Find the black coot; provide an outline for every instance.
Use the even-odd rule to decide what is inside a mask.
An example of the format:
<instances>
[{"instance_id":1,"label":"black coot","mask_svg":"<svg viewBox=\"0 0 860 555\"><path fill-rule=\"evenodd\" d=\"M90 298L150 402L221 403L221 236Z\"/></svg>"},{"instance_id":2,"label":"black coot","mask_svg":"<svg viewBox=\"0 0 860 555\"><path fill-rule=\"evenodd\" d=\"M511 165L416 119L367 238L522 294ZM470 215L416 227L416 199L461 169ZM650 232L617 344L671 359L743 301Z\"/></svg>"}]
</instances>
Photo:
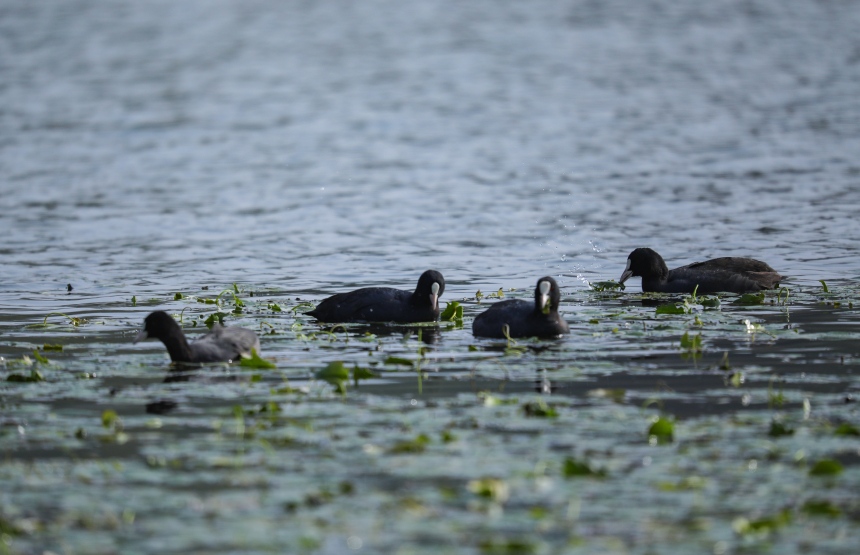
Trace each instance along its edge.
<instances>
[{"instance_id":1,"label":"black coot","mask_svg":"<svg viewBox=\"0 0 860 555\"><path fill-rule=\"evenodd\" d=\"M482 337L501 338L505 337L503 329L507 326L510 337L553 337L570 332L568 325L558 312L560 300L560 290L555 280L550 277L542 277L537 283L534 302L522 300L507 300L496 303L476 318L473 323L473 335Z\"/></svg>"},{"instance_id":2,"label":"black coot","mask_svg":"<svg viewBox=\"0 0 860 555\"><path fill-rule=\"evenodd\" d=\"M260 346L259 339L253 331L236 327L224 327L216 322L210 332L189 343L178 323L167 312L157 311L148 315L145 319L143 328L135 339L134 343L150 338L159 339L165 346L173 362L182 363L199 363L230 362L238 360L244 356L250 356L252 348L260 355Z\"/></svg>"},{"instance_id":3,"label":"black coot","mask_svg":"<svg viewBox=\"0 0 860 555\"><path fill-rule=\"evenodd\" d=\"M444 293L445 283L442 274L434 270L427 270L420 277L414 293L386 287L368 287L345 293L336 294L324 300L313 310L306 313L322 322L333 323L356 322L387 322L406 323L435 321L439 315L438 298Z\"/></svg>"},{"instance_id":4,"label":"black coot","mask_svg":"<svg viewBox=\"0 0 860 555\"><path fill-rule=\"evenodd\" d=\"M651 248L637 248L629 255L626 268L618 282L623 283L632 276L642 276L642 291L647 292L692 293L695 289L698 294L708 294L720 292L744 293L776 288L783 277L767 264L754 259L737 257L723 257L695 263L669 270L662 257Z\"/></svg>"}]
</instances>

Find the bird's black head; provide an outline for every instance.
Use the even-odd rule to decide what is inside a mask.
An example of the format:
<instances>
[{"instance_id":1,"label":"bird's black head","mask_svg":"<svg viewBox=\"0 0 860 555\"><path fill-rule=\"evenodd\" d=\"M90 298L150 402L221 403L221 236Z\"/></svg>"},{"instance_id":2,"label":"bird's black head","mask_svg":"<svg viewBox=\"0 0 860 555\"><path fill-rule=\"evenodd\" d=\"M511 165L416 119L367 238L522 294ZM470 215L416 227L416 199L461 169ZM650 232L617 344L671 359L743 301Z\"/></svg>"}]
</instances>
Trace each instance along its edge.
<instances>
[{"instance_id":1,"label":"bird's black head","mask_svg":"<svg viewBox=\"0 0 860 555\"><path fill-rule=\"evenodd\" d=\"M637 248L629 254L627 261L627 265L618 282L623 283L632 276L642 277L644 279L653 279L664 280L668 275L669 271L662 257L652 249L648 248Z\"/></svg>"},{"instance_id":2,"label":"bird's black head","mask_svg":"<svg viewBox=\"0 0 860 555\"><path fill-rule=\"evenodd\" d=\"M143 328L134 341L134 343L150 338L155 338L164 341L165 338L175 334L178 329L181 334L181 329L176 321L164 311L154 311L145 318Z\"/></svg>"},{"instance_id":3,"label":"bird's black head","mask_svg":"<svg viewBox=\"0 0 860 555\"><path fill-rule=\"evenodd\" d=\"M438 298L442 296L445 288L445 280L440 272L433 270L426 270L420 277L414 293L414 297L418 303L423 304L428 303L434 310L438 308Z\"/></svg>"},{"instance_id":4,"label":"bird's black head","mask_svg":"<svg viewBox=\"0 0 860 555\"><path fill-rule=\"evenodd\" d=\"M538 280L535 291L535 304L538 311L548 314L553 311L557 311L560 303L560 290L556 281L552 277L546 276Z\"/></svg>"}]
</instances>

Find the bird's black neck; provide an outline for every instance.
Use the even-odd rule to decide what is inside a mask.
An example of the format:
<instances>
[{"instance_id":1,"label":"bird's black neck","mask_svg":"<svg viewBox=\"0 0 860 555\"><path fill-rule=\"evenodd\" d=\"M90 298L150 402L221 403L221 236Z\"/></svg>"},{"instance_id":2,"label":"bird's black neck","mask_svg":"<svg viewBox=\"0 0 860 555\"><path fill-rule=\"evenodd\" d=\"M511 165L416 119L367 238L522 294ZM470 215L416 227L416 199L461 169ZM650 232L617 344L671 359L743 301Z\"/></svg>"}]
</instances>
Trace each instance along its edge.
<instances>
[{"instance_id":1,"label":"bird's black neck","mask_svg":"<svg viewBox=\"0 0 860 555\"><path fill-rule=\"evenodd\" d=\"M169 335L159 338L166 347L173 362L191 362L191 350L188 342L181 330L177 329L172 331Z\"/></svg>"}]
</instances>

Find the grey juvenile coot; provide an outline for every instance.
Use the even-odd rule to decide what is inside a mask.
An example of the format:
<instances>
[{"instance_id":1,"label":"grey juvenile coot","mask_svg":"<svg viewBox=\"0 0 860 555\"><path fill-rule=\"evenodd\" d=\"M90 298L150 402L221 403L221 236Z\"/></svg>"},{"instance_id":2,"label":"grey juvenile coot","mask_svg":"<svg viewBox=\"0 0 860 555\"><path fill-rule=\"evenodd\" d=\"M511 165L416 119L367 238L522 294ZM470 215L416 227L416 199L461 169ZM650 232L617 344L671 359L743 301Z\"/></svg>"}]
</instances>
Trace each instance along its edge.
<instances>
[{"instance_id":1,"label":"grey juvenile coot","mask_svg":"<svg viewBox=\"0 0 860 555\"><path fill-rule=\"evenodd\" d=\"M633 276L642 276L642 291L649 292L692 293L698 284L697 294L709 294L719 292L744 293L776 288L783 277L767 264L754 259L737 257L723 257L695 263L669 270L662 257L651 248L637 248L628 256L627 265L619 280L620 284Z\"/></svg>"},{"instance_id":2,"label":"grey juvenile coot","mask_svg":"<svg viewBox=\"0 0 860 555\"><path fill-rule=\"evenodd\" d=\"M439 315L438 298L444 293L445 283L442 274L434 270L427 270L420 277L414 293L386 287L368 287L345 293L336 294L324 300L313 310L306 313L322 322L334 323L343 322L391 322L404 323L434 321Z\"/></svg>"},{"instance_id":3,"label":"grey juvenile coot","mask_svg":"<svg viewBox=\"0 0 860 555\"><path fill-rule=\"evenodd\" d=\"M145 319L143 328L135 339L134 343L150 338L159 339L165 346L173 362L192 363L231 362L250 355L253 348L260 355L260 346L259 339L253 331L236 327L224 327L215 322L210 332L189 343L178 323L167 312L157 311L148 315Z\"/></svg>"},{"instance_id":4,"label":"grey juvenile coot","mask_svg":"<svg viewBox=\"0 0 860 555\"><path fill-rule=\"evenodd\" d=\"M560 300L560 290L555 280L550 277L542 277L537 283L534 302L522 300L506 300L494 304L473 321L473 335L483 337L504 338L503 328L507 324L510 337L553 337L570 332L568 325L558 312Z\"/></svg>"}]
</instances>

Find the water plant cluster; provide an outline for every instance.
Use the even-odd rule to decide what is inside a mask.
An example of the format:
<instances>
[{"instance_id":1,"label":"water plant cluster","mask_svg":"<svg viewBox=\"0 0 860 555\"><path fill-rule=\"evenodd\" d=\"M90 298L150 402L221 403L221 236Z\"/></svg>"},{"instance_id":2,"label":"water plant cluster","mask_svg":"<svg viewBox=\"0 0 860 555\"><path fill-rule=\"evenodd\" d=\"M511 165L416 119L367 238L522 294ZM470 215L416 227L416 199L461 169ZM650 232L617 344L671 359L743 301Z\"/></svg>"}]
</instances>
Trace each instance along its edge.
<instances>
[{"instance_id":1,"label":"water plant cluster","mask_svg":"<svg viewBox=\"0 0 860 555\"><path fill-rule=\"evenodd\" d=\"M311 306L305 298L235 285L213 295L205 290L127 299L109 310L120 318L68 312L25 319L3 337L0 476L6 486L0 498L0 552L18 553L49 550L94 553L164 550L161 537L171 536L171 550L207 552L301 552L519 553L804 551L807 547L837 553L860 540L857 450L860 421L856 401L857 290L849 284L828 284L828 288L799 288L758 298L637 294L604 287L566 293L561 306L572 333L561 340L472 338L468 323L494 299L475 294L450 302L438 323L418 326L320 325L301 314ZM216 321L253 328L261 333L264 355L239 364L171 369L162 349L129 346L143 315L154 306L166 307L191 335ZM498 297L527 296L527 291L498 290Z\"/></svg>"}]
</instances>

